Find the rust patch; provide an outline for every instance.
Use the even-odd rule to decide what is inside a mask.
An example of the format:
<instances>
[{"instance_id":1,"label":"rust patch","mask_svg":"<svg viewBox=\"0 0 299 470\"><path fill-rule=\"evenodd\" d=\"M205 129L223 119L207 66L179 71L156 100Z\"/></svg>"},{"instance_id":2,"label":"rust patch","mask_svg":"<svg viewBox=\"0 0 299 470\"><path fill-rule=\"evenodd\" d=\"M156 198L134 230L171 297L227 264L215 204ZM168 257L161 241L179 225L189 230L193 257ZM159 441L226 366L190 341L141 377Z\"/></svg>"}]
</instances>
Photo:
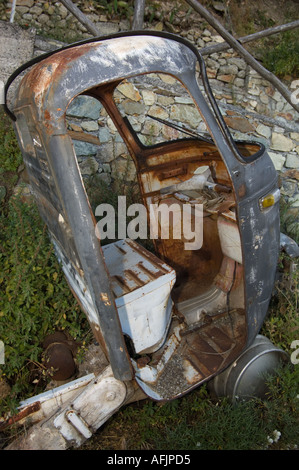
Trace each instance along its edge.
<instances>
[{"instance_id":1,"label":"rust patch","mask_svg":"<svg viewBox=\"0 0 299 470\"><path fill-rule=\"evenodd\" d=\"M125 275L129 278L131 278L137 285L137 286L141 287L145 284L144 283L133 270L129 269L125 271Z\"/></svg>"},{"instance_id":2,"label":"rust patch","mask_svg":"<svg viewBox=\"0 0 299 470\"><path fill-rule=\"evenodd\" d=\"M35 100L38 106L41 107L43 102L43 98L46 92L48 92L50 86L57 83L59 76L66 72L68 65L81 57L94 47L98 47L99 43L91 43L75 47L62 51L57 51L56 53L37 64L28 72L21 83L22 95L30 97L32 93L35 95ZM51 117L45 116L46 120Z\"/></svg>"},{"instance_id":3,"label":"rust patch","mask_svg":"<svg viewBox=\"0 0 299 470\"><path fill-rule=\"evenodd\" d=\"M185 175L187 172L187 166L182 166L184 167L180 167L173 169L169 169L171 170L161 172L159 176L161 180L174 177L176 176Z\"/></svg>"},{"instance_id":4,"label":"rust patch","mask_svg":"<svg viewBox=\"0 0 299 470\"><path fill-rule=\"evenodd\" d=\"M29 405L14 416L2 423L0 423L0 431L2 431L22 420L32 414L40 410L41 406L40 402L36 402L30 405Z\"/></svg>"},{"instance_id":5,"label":"rust patch","mask_svg":"<svg viewBox=\"0 0 299 470\"><path fill-rule=\"evenodd\" d=\"M106 293L102 292L100 295L101 300L104 304L106 306L110 306L111 304L110 300L109 299L108 293Z\"/></svg>"},{"instance_id":6,"label":"rust patch","mask_svg":"<svg viewBox=\"0 0 299 470\"><path fill-rule=\"evenodd\" d=\"M98 137L94 135L79 131L67 131L67 133L70 137L71 139L81 141L90 143L96 145L101 145L101 143Z\"/></svg>"},{"instance_id":7,"label":"rust patch","mask_svg":"<svg viewBox=\"0 0 299 470\"><path fill-rule=\"evenodd\" d=\"M144 367L150 362L150 358L148 356L144 356L139 358L138 358L136 362L139 368L143 368Z\"/></svg>"},{"instance_id":8,"label":"rust patch","mask_svg":"<svg viewBox=\"0 0 299 470\"><path fill-rule=\"evenodd\" d=\"M67 333L60 331L56 331L56 332L47 336L43 343L44 352L43 355L45 366L49 371L52 371L52 378L55 380L67 380L75 374L76 369L76 365L74 360L79 344L74 341L71 337L68 337Z\"/></svg>"},{"instance_id":9,"label":"rust patch","mask_svg":"<svg viewBox=\"0 0 299 470\"><path fill-rule=\"evenodd\" d=\"M238 194L240 198L243 198L246 194L246 187L245 183L241 185L238 189Z\"/></svg>"},{"instance_id":10,"label":"rust patch","mask_svg":"<svg viewBox=\"0 0 299 470\"><path fill-rule=\"evenodd\" d=\"M140 262L139 262L137 266L147 275L152 279L156 279L160 277L168 271L165 270L159 270L156 272L154 272L150 270L145 267L142 261Z\"/></svg>"},{"instance_id":11,"label":"rust patch","mask_svg":"<svg viewBox=\"0 0 299 470\"><path fill-rule=\"evenodd\" d=\"M48 110L46 109L44 113L44 117L46 121L49 121L51 118L51 116Z\"/></svg>"},{"instance_id":12,"label":"rust patch","mask_svg":"<svg viewBox=\"0 0 299 470\"><path fill-rule=\"evenodd\" d=\"M188 328L180 332L182 339L176 350L168 361L155 382L148 383L149 388L159 395L160 400L169 400L183 395L188 392L193 388L222 370L226 367L239 355L245 344L246 336L246 332L245 313L243 309L224 310L222 313L211 316L208 322L203 324L199 329ZM153 355L150 365L154 368L157 358L160 363L162 359L160 351ZM142 360L140 366L144 368Z\"/></svg>"},{"instance_id":13,"label":"rust patch","mask_svg":"<svg viewBox=\"0 0 299 470\"><path fill-rule=\"evenodd\" d=\"M216 286L220 288L223 292L229 292L232 286L234 280L235 266L236 262L232 259L227 257L224 257L220 270L216 277L214 281Z\"/></svg>"},{"instance_id":14,"label":"rust patch","mask_svg":"<svg viewBox=\"0 0 299 470\"><path fill-rule=\"evenodd\" d=\"M119 275L115 275L111 278L114 279L116 281L125 292L125 293L129 293L131 291L130 287L126 284L125 280L120 276Z\"/></svg>"}]
</instances>

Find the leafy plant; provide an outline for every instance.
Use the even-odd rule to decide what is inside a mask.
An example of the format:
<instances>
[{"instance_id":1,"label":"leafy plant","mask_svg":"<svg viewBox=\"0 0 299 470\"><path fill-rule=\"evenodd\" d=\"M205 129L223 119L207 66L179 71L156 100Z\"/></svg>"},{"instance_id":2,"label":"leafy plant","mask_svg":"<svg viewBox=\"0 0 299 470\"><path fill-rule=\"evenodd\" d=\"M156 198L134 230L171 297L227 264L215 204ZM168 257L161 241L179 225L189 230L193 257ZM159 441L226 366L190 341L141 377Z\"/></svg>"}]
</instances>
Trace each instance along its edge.
<instances>
[{"instance_id":1,"label":"leafy plant","mask_svg":"<svg viewBox=\"0 0 299 470\"><path fill-rule=\"evenodd\" d=\"M268 399L263 401L257 399L239 403L234 406L225 398L215 401L211 399L205 385L181 398L165 404L156 403L149 401L126 407L111 419L100 433L82 447L82 449L99 449L103 450L120 449L147 449L179 451L184 450L249 450L272 449L295 449L298 441L298 406L297 389L299 369L294 372L291 368L280 369L276 376L269 380L270 384L270 391ZM275 434L279 436L279 440L274 438Z\"/></svg>"},{"instance_id":2,"label":"leafy plant","mask_svg":"<svg viewBox=\"0 0 299 470\"><path fill-rule=\"evenodd\" d=\"M147 401L129 406L111 418L104 429L81 448L104 449L144 449L167 450L220 450L295 449L298 443L299 429L298 422L299 418L298 399L299 366L291 363L277 370L275 375L267 378L268 390L266 400L254 399L244 402L240 401L234 406L225 398L213 400L204 385L180 399L164 404ZM263 326L261 333L268 337L275 345L289 352L292 340L298 340L299 324L298 320L299 266L289 275L285 274L276 288L269 310L269 314ZM282 261L285 265L289 261L284 257ZM134 425L134 434L130 431Z\"/></svg>"},{"instance_id":3,"label":"leafy plant","mask_svg":"<svg viewBox=\"0 0 299 470\"><path fill-rule=\"evenodd\" d=\"M282 77L289 75L296 77L299 72L299 32L297 28L296 30L287 31L279 35L274 41L273 39L265 41L264 46L262 49L262 59L264 66L276 75Z\"/></svg>"},{"instance_id":4,"label":"leafy plant","mask_svg":"<svg viewBox=\"0 0 299 470\"><path fill-rule=\"evenodd\" d=\"M46 335L58 329L66 329L73 338L83 339L89 328L77 302L70 291L48 238L46 228L40 218L35 205L22 202L21 198L10 198L8 214L0 216L0 262L1 266L0 283L1 294L0 303L0 339L4 343L5 353L5 364L1 367L0 378L4 377L11 387L10 396L2 401L0 405L1 414L17 404L19 400L39 392L45 384L45 378L44 368L41 363L42 341Z\"/></svg>"},{"instance_id":5,"label":"leafy plant","mask_svg":"<svg viewBox=\"0 0 299 470\"><path fill-rule=\"evenodd\" d=\"M280 217L281 231L286 234L292 238L299 244L299 229L298 212L298 208L292 208L291 203L282 198L280 202Z\"/></svg>"},{"instance_id":6,"label":"leafy plant","mask_svg":"<svg viewBox=\"0 0 299 470\"><path fill-rule=\"evenodd\" d=\"M288 351L292 342L293 341L299 339L299 320L298 316L299 304L299 270L298 267L294 271L287 275L281 275L281 279L276 284L275 291L270 304L268 314L263 326L263 333L268 336L273 343ZM284 256L283 254L281 262L285 269L290 269L292 263L285 254Z\"/></svg>"},{"instance_id":7,"label":"leafy plant","mask_svg":"<svg viewBox=\"0 0 299 470\"><path fill-rule=\"evenodd\" d=\"M100 9L101 9L111 17L117 16L121 17L128 18L132 16L134 11L134 0L126 0L128 1L120 0L94 0L95 5Z\"/></svg>"},{"instance_id":8,"label":"leafy plant","mask_svg":"<svg viewBox=\"0 0 299 470\"><path fill-rule=\"evenodd\" d=\"M3 110L0 110L0 118L1 122L0 131L0 174L2 174L6 171L16 171L21 163L22 162L22 158L20 150L18 144L11 122Z\"/></svg>"},{"instance_id":9,"label":"leafy plant","mask_svg":"<svg viewBox=\"0 0 299 470\"><path fill-rule=\"evenodd\" d=\"M6 192L9 194L11 192L13 185L18 181L18 175L17 171L22 162L22 157L14 131L10 120L1 108L0 110L0 186L5 187Z\"/></svg>"}]
</instances>

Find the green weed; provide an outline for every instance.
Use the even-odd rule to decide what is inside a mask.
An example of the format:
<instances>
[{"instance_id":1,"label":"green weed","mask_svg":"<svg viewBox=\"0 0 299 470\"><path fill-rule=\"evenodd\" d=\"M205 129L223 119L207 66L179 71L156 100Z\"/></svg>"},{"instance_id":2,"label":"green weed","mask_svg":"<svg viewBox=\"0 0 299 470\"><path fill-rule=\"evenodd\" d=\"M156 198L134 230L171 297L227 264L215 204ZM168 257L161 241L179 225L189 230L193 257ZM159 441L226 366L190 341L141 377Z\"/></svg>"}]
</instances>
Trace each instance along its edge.
<instances>
[{"instance_id":1,"label":"green weed","mask_svg":"<svg viewBox=\"0 0 299 470\"><path fill-rule=\"evenodd\" d=\"M183 397L165 404L155 403L151 401L129 406L123 409L109 421L100 433L82 447L84 450L89 448L107 450L124 448L128 450L150 449L178 451L185 450L252 450L277 449L295 449L298 441L298 401L297 394L299 368L294 372L290 367L279 371L276 376L271 379L270 386L269 399L262 401L258 399L232 405L226 398L213 401L208 393L205 385ZM277 431L279 435L279 441L271 440Z\"/></svg>"},{"instance_id":2,"label":"green weed","mask_svg":"<svg viewBox=\"0 0 299 470\"><path fill-rule=\"evenodd\" d=\"M254 399L232 405L227 398L214 400L210 395L205 384L182 398L163 404L147 401L129 406L118 412L83 448L102 449L125 449L186 450L281 450L296 449L299 437L299 388L299 366L290 361L288 365L278 369L274 375L267 377L268 392L265 400ZM275 344L291 355L293 351L291 345L294 340L298 340L299 327L298 314L299 272L298 266L290 276L284 275L276 289L270 305L269 312L261 332Z\"/></svg>"},{"instance_id":3,"label":"green weed","mask_svg":"<svg viewBox=\"0 0 299 470\"><path fill-rule=\"evenodd\" d=\"M283 77L288 75L296 77L299 73L299 33L298 28L294 30L282 33L275 38L275 40L271 39L265 40L261 58L264 66L269 70L279 77Z\"/></svg>"},{"instance_id":4,"label":"green weed","mask_svg":"<svg viewBox=\"0 0 299 470\"><path fill-rule=\"evenodd\" d=\"M111 18L117 17L122 18L129 18L133 16L134 10L134 0L129 0L125 1L121 0L94 0L94 5L100 10L101 10Z\"/></svg>"},{"instance_id":5,"label":"green weed","mask_svg":"<svg viewBox=\"0 0 299 470\"><path fill-rule=\"evenodd\" d=\"M4 342L5 354L5 363L1 368L0 377L5 378L11 387L10 396L2 400L0 407L0 414L15 406L18 401L38 392L45 386L45 375L44 368L41 363L42 341L46 335L58 329L66 329L73 338L82 339L88 330L86 318L82 313L67 284L48 237L46 228L40 218L35 205L22 202L21 198L13 197L9 203L8 214L0 216L0 263L1 267L0 282L1 297L0 302L0 339Z\"/></svg>"},{"instance_id":6,"label":"green weed","mask_svg":"<svg viewBox=\"0 0 299 470\"><path fill-rule=\"evenodd\" d=\"M299 338L299 317L298 313L299 309L299 271L298 266L288 275L282 275L280 280L276 284L274 292L270 304L267 316L262 329L262 333L269 337L270 340L276 345L289 352L289 350L291 343ZM282 256L282 265L287 268L292 265L287 256Z\"/></svg>"},{"instance_id":7,"label":"green weed","mask_svg":"<svg viewBox=\"0 0 299 470\"><path fill-rule=\"evenodd\" d=\"M16 183L18 179L18 169L22 162L22 157L14 131L10 120L1 108L0 110L0 186L5 189L5 194L10 195L13 187ZM1 206L0 210L4 208ZM2 201L3 203L4 197Z\"/></svg>"},{"instance_id":8,"label":"green weed","mask_svg":"<svg viewBox=\"0 0 299 470\"><path fill-rule=\"evenodd\" d=\"M22 158L21 154L15 134L10 120L4 112L3 110L0 110L0 118L1 122L0 131L0 175L7 171L16 171L21 163L22 162Z\"/></svg>"},{"instance_id":9,"label":"green weed","mask_svg":"<svg viewBox=\"0 0 299 470\"><path fill-rule=\"evenodd\" d=\"M299 229L298 212L298 208L292 208L291 203L282 198L280 202L280 221L281 231L289 236L295 240L299 245Z\"/></svg>"}]
</instances>

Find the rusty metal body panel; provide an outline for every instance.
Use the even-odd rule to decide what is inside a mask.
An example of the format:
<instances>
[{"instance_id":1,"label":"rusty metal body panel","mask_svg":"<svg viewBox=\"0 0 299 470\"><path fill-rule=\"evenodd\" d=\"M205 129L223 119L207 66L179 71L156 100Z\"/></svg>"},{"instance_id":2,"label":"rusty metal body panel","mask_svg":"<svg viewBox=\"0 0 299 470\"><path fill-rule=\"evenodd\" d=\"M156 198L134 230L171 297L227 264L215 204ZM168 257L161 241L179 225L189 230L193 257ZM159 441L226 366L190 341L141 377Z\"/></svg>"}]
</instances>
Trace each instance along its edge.
<instances>
[{"instance_id":1,"label":"rusty metal body panel","mask_svg":"<svg viewBox=\"0 0 299 470\"><path fill-rule=\"evenodd\" d=\"M259 331L266 314L273 286L279 249L279 211L277 201L270 207L261 210L260 199L277 190L277 174L265 149L260 143L234 142L222 118L209 86L201 56L191 44L173 35L143 32L117 35L72 46L43 58L29 70L20 84L13 109L16 131L40 212L47 225L68 282L86 313L98 341L103 345L116 379L124 381L136 379L141 388L154 399L167 400L180 396L223 370L251 343ZM156 255L176 273L177 281L171 292L173 303L171 322L164 325L165 335L155 350L145 351L144 355L130 355L127 348L117 306L112 277L100 243L95 233L95 222L80 173L72 141L66 126L66 112L73 99L80 94L91 95L102 102L127 146L136 167L141 194L148 211L150 204L175 201L181 204L202 203L204 209L203 248L193 251L183 249L181 239L155 240ZM142 145L129 123L120 113L113 99L113 91L122 80L152 72L169 74L177 78L190 94L209 131L211 139L191 138L150 147ZM213 199L201 190L191 194L178 191L168 193L168 188L177 183L177 177L188 183L197 168L209 166L213 181L213 188L221 197ZM206 98L201 91L196 78L196 63L199 62ZM232 251L227 241L231 236L234 242Z\"/></svg>"}]
</instances>

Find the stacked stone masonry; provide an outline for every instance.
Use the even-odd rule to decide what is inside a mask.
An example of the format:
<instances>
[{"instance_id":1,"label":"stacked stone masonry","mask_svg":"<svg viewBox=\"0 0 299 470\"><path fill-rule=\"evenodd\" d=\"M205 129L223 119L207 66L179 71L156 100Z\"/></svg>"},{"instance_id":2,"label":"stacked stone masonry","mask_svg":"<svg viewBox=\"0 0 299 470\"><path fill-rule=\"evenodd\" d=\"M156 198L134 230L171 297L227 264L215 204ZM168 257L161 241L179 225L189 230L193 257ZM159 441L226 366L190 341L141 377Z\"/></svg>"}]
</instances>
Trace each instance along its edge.
<instances>
[{"instance_id":1,"label":"stacked stone masonry","mask_svg":"<svg viewBox=\"0 0 299 470\"><path fill-rule=\"evenodd\" d=\"M253 70L232 49L223 52L210 54L204 57L211 86L227 124L235 138L240 139L258 140L265 144L273 163L281 178L281 192L289 202L295 212L299 214L299 117L293 107L266 81ZM116 93L116 99L121 109L129 115L133 126L145 144L151 144L179 136L178 131L150 119L143 118L148 114L183 125L197 132L205 132L205 126L191 101L171 78L152 75L142 82L138 80L122 83ZM94 143L73 140L83 177L87 178L95 174L108 184L120 174L125 174L128 181L134 180L135 174L133 165L127 154L127 150L105 110L100 104L85 97L79 97L71 105L68 112L68 127L73 132L83 131L94 137ZM62 43L53 39L44 40L44 36L63 38L61 32L68 30L68 42L91 37L84 27L76 20L60 2L48 1L18 0L16 10L15 21L24 27L36 28L35 55L60 47ZM130 30L130 20L110 21L99 11L90 7L86 9L87 2L75 2L96 25L103 35ZM205 27L188 30L180 31L174 20L172 27L174 31L194 43L200 49L224 41L221 37ZM295 99L299 99L299 79L294 76L292 81L287 84ZM145 25L146 29L162 30L164 26L160 21ZM8 1L6 10L2 15L2 20L9 20L11 5Z\"/></svg>"}]
</instances>

